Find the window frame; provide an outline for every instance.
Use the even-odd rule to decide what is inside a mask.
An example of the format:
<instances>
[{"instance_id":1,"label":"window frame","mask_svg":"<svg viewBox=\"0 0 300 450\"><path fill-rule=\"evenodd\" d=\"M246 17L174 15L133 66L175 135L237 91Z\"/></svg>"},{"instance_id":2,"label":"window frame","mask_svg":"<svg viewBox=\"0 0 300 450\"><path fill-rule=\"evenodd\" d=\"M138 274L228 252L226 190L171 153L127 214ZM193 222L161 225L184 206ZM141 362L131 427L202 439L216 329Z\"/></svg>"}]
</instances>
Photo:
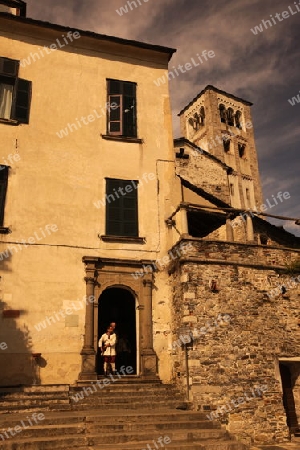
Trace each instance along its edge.
<instances>
[{"instance_id":1,"label":"window frame","mask_svg":"<svg viewBox=\"0 0 300 450\"><path fill-rule=\"evenodd\" d=\"M120 120L110 120L111 115L115 113L116 109L108 108L107 113L107 135L121 138L126 139L137 139L137 83L128 81L112 79L107 79L107 98L109 106L113 102L111 97L120 97ZM125 114L128 112L125 108L126 108L126 100L131 98L133 99L132 112L133 116L130 124L128 124ZM116 123L120 121L120 131L111 131L111 123ZM119 93L112 93L111 83L119 83ZM133 94L129 95L126 91L126 87L129 87L129 84L133 90ZM130 132L130 128L132 128L132 132Z\"/></svg>"},{"instance_id":2,"label":"window frame","mask_svg":"<svg viewBox=\"0 0 300 450\"><path fill-rule=\"evenodd\" d=\"M18 76L20 63L19 61L4 57L0 57L0 84L5 84L13 86L11 107L10 114L10 118L0 117L0 123L18 124L20 123L25 124L29 124L30 109L32 93L32 82L21 78ZM8 67L10 63L12 70L6 70L4 66Z\"/></svg>"}]
</instances>

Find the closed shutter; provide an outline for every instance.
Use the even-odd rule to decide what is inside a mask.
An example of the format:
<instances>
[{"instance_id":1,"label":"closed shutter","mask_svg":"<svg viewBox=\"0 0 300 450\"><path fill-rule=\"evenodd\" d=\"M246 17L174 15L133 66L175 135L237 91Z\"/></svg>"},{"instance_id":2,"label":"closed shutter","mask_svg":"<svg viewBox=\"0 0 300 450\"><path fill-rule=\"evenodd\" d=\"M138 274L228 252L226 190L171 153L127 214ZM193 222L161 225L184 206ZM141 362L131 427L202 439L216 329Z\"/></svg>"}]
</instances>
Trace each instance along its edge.
<instances>
[{"instance_id":1,"label":"closed shutter","mask_svg":"<svg viewBox=\"0 0 300 450\"><path fill-rule=\"evenodd\" d=\"M106 196L106 234L114 236L125 236L138 237L138 220L137 197L137 190L130 180L123 180L107 179ZM126 192L126 186L131 186L132 188L131 192ZM137 182L133 183L137 186Z\"/></svg>"},{"instance_id":2,"label":"closed shutter","mask_svg":"<svg viewBox=\"0 0 300 450\"><path fill-rule=\"evenodd\" d=\"M8 171L8 167L6 166L0 165L0 226L3 226L4 218L4 212L6 193L7 189Z\"/></svg>"}]
</instances>

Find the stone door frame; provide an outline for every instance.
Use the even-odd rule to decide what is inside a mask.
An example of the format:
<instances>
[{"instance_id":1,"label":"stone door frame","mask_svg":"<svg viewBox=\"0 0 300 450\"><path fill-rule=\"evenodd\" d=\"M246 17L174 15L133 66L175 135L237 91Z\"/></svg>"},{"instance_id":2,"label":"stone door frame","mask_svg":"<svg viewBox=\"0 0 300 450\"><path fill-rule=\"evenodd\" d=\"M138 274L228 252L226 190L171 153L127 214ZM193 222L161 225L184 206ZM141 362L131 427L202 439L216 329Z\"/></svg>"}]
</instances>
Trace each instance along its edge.
<instances>
[{"instance_id":1,"label":"stone door frame","mask_svg":"<svg viewBox=\"0 0 300 450\"><path fill-rule=\"evenodd\" d=\"M139 348L139 354L137 354L137 367L139 367L139 377L143 379L157 379L157 357L154 351L153 346L152 307L152 299L153 273L144 272L143 267L152 262L143 260L143 261L90 257L83 257L86 274L85 280L86 284L86 295L87 299L86 304L85 325L84 344L81 352L82 362L81 371L79 375L79 380L97 380L96 359L98 332L98 300L101 294L109 287L118 287L129 290L135 296L139 319L137 325L139 328L137 331L137 348ZM94 301L87 301L91 299Z\"/></svg>"},{"instance_id":2,"label":"stone door frame","mask_svg":"<svg viewBox=\"0 0 300 450\"><path fill-rule=\"evenodd\" d=\"M112 284L106 285L107 283L100 286L102 287L95 286L94 319L94 347L97 355L98 347L99 325L98 316L99 302L101 295L107 290L111 288L116 288L126 290L130 292L135 302L135 313L136 335L136 374L139 375L140 373L140 357L139 338L140 340L139 325L140 322L139 317L139 312L140 308L138 294L126 285L120 284Z\"/></svg>"}]
</instances>

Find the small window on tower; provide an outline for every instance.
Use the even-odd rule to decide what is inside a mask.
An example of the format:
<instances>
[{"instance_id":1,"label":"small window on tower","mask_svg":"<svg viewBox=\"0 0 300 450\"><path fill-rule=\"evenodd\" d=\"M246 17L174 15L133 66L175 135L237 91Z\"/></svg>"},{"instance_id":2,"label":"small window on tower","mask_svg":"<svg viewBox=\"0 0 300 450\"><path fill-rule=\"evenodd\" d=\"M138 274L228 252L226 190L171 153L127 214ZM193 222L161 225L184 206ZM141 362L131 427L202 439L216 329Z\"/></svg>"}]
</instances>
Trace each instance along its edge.
<instances>
[{"instance_id":1,"label":"small window on tower","mask_svg":"<svg viewBox=\"0 0 300 450\"><path fill-rule=\"evenodd\" d=\"M198 131L200 127L200 118L198 114L196 112L194 115L194 125L193 127L195 131Z\"/></svg>"},{"instance_id":2,"label":"small window on tower","mask_svg":"<svg viewBox=\"0 0 300 450\"><path fill-rule=\"evenodd\" d=\"M226 109L224 105L222 104L220 104L219 107L220 119L222 123L226 123Z\"/></svg>"},{"instance_id":3,"label":"small window on tower","mask_svg":"<svg viewBox=\"0 0 300 450\"><path fill-rule=\"evenodd\" d=\"M224 151L227 153L230 151L230 140L228 139L224 139L223 142Z\"/></svg>"},{"instance_id":4,"label":"small window on tower","mask_svg":"<svg viewBox=\"0 0 300 450\"><path fill-rule=\"evenodd\" d=\"M234 186L231 182L230 184L230 192L231 196L234 196Z\"/></svg>"},{"instance_id":5,"label":"small window on tower","mask_svg":"<svg viewBox=\"0 0 300 450\"><path fill-rule=\"evenodd\" d=\"M238 150L240 158L245 158L246 156L246 145L244 144L238 143Z\"/></svg>"},{"instance_id":6,"label":"small window on tower","mask_svg":"<svg viewBox=\"0 0 300 450\"><path fill-rule=\"evenodd\" d=\"M235 126L240 129L242 128L241 123L241 112L239 111L237 111L235 115Z\"/></svg>"},{"instance_id":7,"label":"small window on tower","mask_svg":"<svg viewBox=\"0 0 300 450\"><path fill-rule=\"evenodd\" d=\"M205 124L205 110L203 106L200 109L200 122L203 127Z\"/></svg>"},{"instance_id":8,"label":"small window on tower","mask_svg":"<svg viewBox=\"0 0 300 450\"><path fill-rule=\"evenodd\" d=\"M229 126L234 126L234 112L232 108L228 108L227 113L227 122Z\"/></svg>"}]
</instances>

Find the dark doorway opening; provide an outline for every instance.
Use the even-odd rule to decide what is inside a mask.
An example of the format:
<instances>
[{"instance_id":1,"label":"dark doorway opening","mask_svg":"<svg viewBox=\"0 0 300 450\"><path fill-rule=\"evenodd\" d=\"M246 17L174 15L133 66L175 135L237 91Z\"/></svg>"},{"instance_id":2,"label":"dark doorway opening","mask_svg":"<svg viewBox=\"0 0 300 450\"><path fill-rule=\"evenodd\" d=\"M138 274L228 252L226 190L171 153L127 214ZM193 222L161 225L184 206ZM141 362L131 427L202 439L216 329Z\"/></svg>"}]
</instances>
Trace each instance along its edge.
<instances>
[{"instance_id":1,"label":"dark doorway opening","mask_svg":"<svg viewBox=\"0 0 300 450\"><path fill-rule=\"evenodd\" d=\"M117 352L116 361L116 371L123 365L133 367L133 375L137 373L136 352L137 348L136 341L136 312L135 299L133 295L129 290L120 288L107 288L101 295L99 299L98 316L98 341L102 334L106 332L107 326L112 322L116 323L117 344L116 347ZM97 357L97 373L103 376L103 361L98 348Z\"/></svg>"},{"instance_id":2,"label":"dark doorway opening","mask_svg":"<svg viewBox=\"0 0 300 450\"><path fill-rule=\"evenodd\" d=\"M293 389L295 385L295 382L299 374L299 363L294 364L288 362L286 363L280 363L279 365L282 384L283 394L283 403L286 414L287 420L287 424L292 434L297 433L299 429L294 396Z\"/></svg>"}]
</instances>

